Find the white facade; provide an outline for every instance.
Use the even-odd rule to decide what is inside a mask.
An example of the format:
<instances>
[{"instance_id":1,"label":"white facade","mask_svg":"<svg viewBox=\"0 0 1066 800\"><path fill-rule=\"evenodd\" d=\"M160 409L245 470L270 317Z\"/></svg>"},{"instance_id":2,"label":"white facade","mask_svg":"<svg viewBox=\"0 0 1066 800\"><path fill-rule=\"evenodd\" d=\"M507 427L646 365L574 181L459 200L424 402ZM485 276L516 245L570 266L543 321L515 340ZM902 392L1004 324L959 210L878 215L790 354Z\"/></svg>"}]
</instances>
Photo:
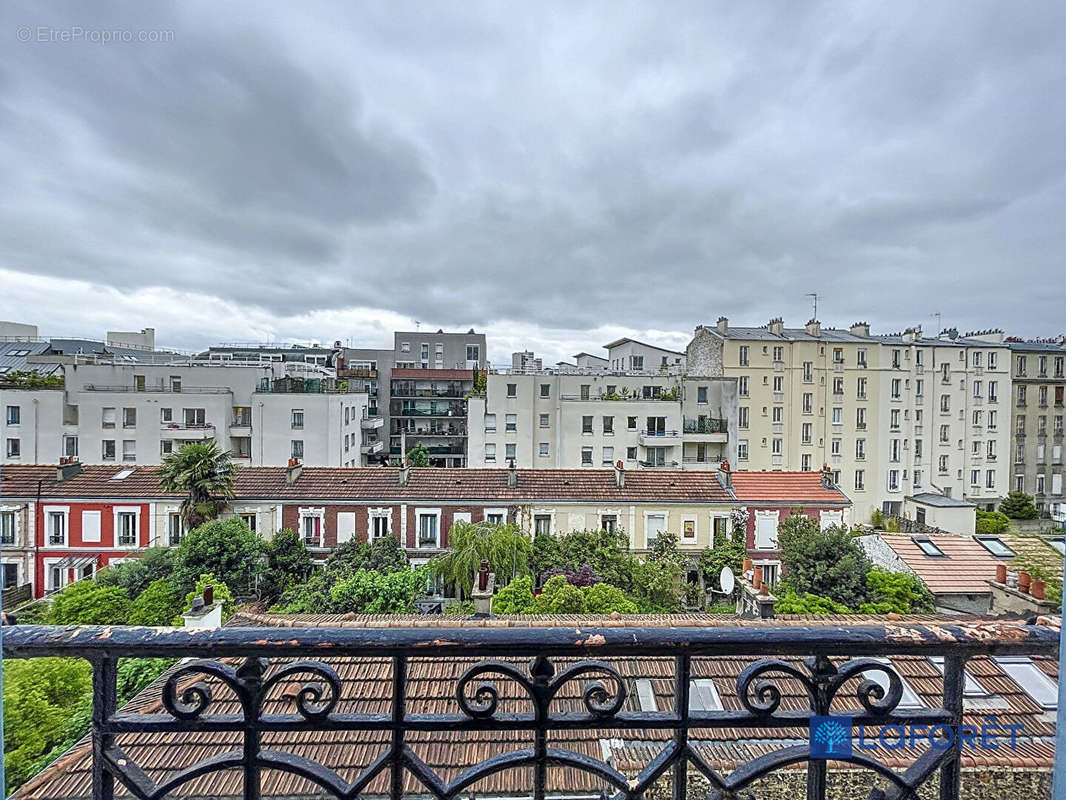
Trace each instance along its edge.
<instances>
[{"instance_id":1,"label":"white facade","mask_svg":"<svg viewBox=\"0 0 1066 800\"><path fill-rule=\"evenodd\" d=\"M85 463L117 463L158 464L166 454L189 442L214 440L244 465L285 465L292 456L311 466L360 466L363 422L369 400L366 393L326 391L333 386L326 371L320 369L313 391L294 391L301 387L285 380L287 364L218 364L164 365L97 364L64 366L65 388L49 390L0 389L0 401L4 463L55 463L63 456L75 456ZM8 440L19 441L13 449Z\"/></svg>"},{"instance_id":2,"label":"white facade","mask_svg":"<svg viewBox=\"0 0 1066 800\"><path fill-rule=\"evenodd\" d=\"M627 338L622 338L603 346L607 351L607 368L615 372L664 372L674 374L679 373L685 368L685 353L666 349Z\"/></svg>"},{"instance_id":3,"label":"white facade","mask_svg":"<svg viewBox=\"0 0 1066 800\"><path fill-rule=\"evenodd\" d=\"M519 468L602 468L621 461L629 468L716 469L723 458L735 460L736 382L731 379L632 375L595 372L586 374L544 372L537 374L489 373L485 398L474 396L468 402L470 466L506 466L512 459Z\"/></svg>"}]
</instances>

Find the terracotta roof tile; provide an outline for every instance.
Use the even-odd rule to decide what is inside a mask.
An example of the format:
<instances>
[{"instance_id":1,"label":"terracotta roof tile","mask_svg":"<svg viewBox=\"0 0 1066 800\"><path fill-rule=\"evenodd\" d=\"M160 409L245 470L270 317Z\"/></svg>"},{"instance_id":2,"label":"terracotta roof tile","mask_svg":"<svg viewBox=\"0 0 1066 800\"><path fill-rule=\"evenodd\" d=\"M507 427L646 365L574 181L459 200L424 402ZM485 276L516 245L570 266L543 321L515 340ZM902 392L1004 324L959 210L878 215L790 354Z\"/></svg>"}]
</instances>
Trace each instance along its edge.
<instances>
[{"instance_id":1,"label":"terracotta roof tile","mask_svg":"<svg viewBox=\"0 0 1066 800\"><path fill-rule=\"evenodd\" d=\"M829 504L850 504L848 497L838 488L827 489L822 483L820 472L776 472L738 471L733 474L734 493L739 501L750 503L763 502L799 502Z\"/></svg>"},{"instance_id":2,"label":"terracotta roof tile","mask_svg":"<svg viewBox=\"0 0 1066 800\"><path fill-rule=\"evenodd\" d=\"M945 556L927 556L915 543L910 535L881 534L882 539L926 585L933 594L959 593L970 594L986 593L990 591L987 581L995 578L996 566L1001 560L994 557L981 545L969 537L958 535L940 535L918 538L930 538Z\"/></svg>"}]
</instances>

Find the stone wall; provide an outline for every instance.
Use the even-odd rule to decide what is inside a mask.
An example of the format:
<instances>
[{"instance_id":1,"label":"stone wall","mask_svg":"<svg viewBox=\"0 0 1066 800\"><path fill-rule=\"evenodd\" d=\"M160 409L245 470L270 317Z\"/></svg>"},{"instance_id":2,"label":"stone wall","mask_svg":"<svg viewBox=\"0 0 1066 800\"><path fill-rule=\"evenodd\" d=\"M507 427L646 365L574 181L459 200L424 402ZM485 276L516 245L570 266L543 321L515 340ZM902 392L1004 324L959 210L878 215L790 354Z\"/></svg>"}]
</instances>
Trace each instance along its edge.
<instances>
[{"instance_id":1,"label":"stone wall","mask_svg":"<svg viewBox=\"0 0 1066 800\"><path fill-rule=\"evenodd\" d=\"M686 375L690 377L722 377L724 373L723 358L724 340L707 328L701 326L696 328L694 336L686 349Z\"/></svg>"}]
</instances>

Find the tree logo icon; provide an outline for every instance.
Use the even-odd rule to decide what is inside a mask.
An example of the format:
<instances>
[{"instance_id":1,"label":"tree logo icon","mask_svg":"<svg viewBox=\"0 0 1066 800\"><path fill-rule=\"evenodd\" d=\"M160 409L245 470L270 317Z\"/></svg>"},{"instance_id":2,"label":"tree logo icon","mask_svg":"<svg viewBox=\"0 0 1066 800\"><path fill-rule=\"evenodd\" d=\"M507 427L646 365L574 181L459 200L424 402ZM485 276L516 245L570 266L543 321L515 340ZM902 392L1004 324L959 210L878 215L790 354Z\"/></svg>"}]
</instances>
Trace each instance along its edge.
<instances>
[{"instance_id":1,"label":"tree logo icon","mask_svg":"<svg viewBox=\"0 0 1066 800\"><path fill-rule=\"evenodd\" d=\"M812 758L849 758L852 754L852 721L850 717L836 716L817 716L810 719L810 754Z\"/></svg>"}]
</instances>

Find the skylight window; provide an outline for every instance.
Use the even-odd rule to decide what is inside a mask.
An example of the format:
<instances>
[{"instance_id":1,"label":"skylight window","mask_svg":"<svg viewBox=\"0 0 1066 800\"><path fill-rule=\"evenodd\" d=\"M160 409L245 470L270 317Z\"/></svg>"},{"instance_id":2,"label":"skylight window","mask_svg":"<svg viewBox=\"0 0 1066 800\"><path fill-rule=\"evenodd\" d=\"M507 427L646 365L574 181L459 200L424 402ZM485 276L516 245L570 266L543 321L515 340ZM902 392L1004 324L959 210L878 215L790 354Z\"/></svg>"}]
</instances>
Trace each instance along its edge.
<instances>
[{"instance_id":1,"label":"skylight window","mask_svg":"<svg viewBox=\"0 0 1066 800\"><path fill-rule=\"evenodd\" d=\"M1061 554L1066 555L1066 540L1062 536L1049 540L1049 544Z\"/></svg>"},{"instance_id":2,"label":"skylight window","mask_svg":"<svg viewBox=\"0 0 1066 800\"><path fill-rule=\"evenodd\" d=\"M638 679L636 682L637 693L640 707L642 711L658 711L658 707L650 679Z\"/></svg>"},{"instance_id":3,"label":"skylight window","mask_svg":"<svg viewBox=\"0 0 1066 800\"><path fill-rule=\"evenodd\" d=\"M990 694L982 685L967 672L964 671L964 697L986 697ZM944 668L945 658L942 656L930 656L929 660L942 676L944 673Z\"/></svg>"},{"instance_id":4,"label":"skylight window","mask_svg":"<svg viewBox=\"0 0 1066 800\"><path fill-rule=\"evenodd\" d=\"M1004 656L995 658L996 662L1011 679L1021 687L1030 698L1047 710L1057 710L1058 689L1055 683L1026 656Z\"/></svg>"},{"instance_id":5,"label":"skylight window","mask_svg":"<svg viewBox=\"0 0 1066 800\"><path fill-rule=\"evenodd\" d=\"M690 681L690 696L689 711L722 711L723 707L713 680L709 679L696 679Z\"/></svg>"},{"instance_id":6,"label":"skylight window","mask_svg":"<svg viewBox=\"0 0 1066 800\"><path fill-rule=\"evenodd\" d=\"M979 537L975 536L974 538L993 555L1000 558L1012 558L1016 555L1000 538L992 536L983 536Z\"/></svg>"},{"instance_id":7,"label":"skylight window","mask_svg":"<svg viewBox=\"0 0 1066 800\"><path fill-rule=\"evenodd\" d=\"M120 471L113 476L112 476L111 480L123 480L133 474L135 470L134 468L128 468Z\"/></svg>"},{"instance_id":8,"label":"skylight window","mask_svg":"<svg viewBox=\"0 0 1066 800\"><path fill-rule=\"evenodd\" d=\"M916 709L925 707L922 702L901 674L900 679L902 686L902 693L898 709ZM868 679L879 685L884 690L886 698L889 691L890 683L887 675L880 671L872 670L861 674L863 680ZM891 667L899 674L899 670L894 667L889 659L879 658L874 660Z\"/></svg>"},{"instance_id":9,"label":"skylight window","mask_svg":"<svg viewBox=\"0 0 1066 800\"><path fill-rule=\"evenodd\" d=\"M944 552L929 538L913 538L912 540L922 551L925 555L933 557L946 557Z\"/></svg>"}]
</instances>

